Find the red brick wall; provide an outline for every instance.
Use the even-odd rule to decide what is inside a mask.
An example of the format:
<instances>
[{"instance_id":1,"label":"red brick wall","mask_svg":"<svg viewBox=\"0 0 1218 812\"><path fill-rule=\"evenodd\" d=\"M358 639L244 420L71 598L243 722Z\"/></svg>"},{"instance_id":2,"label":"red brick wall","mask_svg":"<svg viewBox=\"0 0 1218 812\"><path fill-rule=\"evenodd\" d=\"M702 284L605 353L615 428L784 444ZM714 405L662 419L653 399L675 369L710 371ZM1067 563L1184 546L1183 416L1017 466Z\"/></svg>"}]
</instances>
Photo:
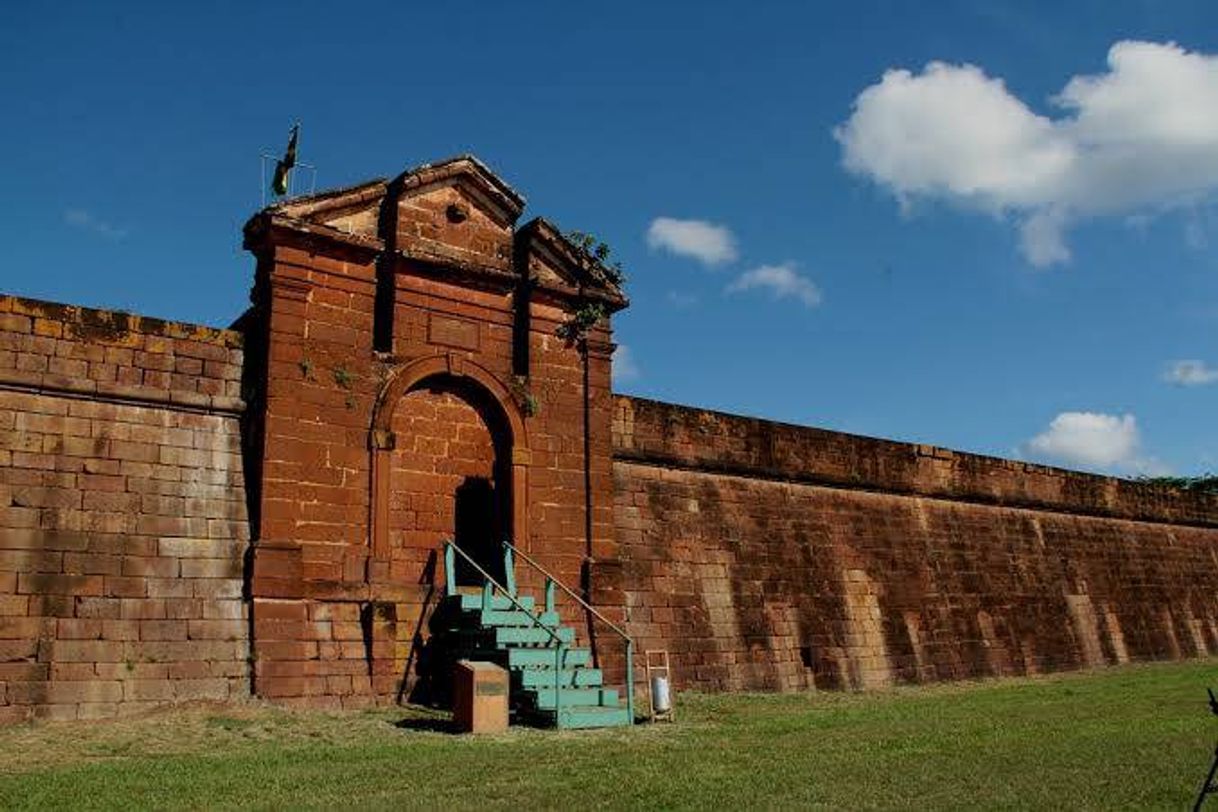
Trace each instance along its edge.
<instances>
[{"instance_id":1,"label":"red brick wall","mask_svg":"<svg viewBox=\"0 0 1218 812\"><path fill-rule=\"evenodd\" d=\"M437 535L452 539L456 530L457 491L470 479L481 479L494 487L496 477L494 441L490 430L476 409L455 394L424 391L411 392L402 400L393 417L393 430L400 440L393 454L393 487L390 493L390 579L418 578L422 567L435 549ZM506 506L498 505L495 509L502 515Z\"/></svg>"},{"instance_id":2,"label":"red brick wall","mask_svg":"<svg viewBox=\"0 0 1218 812\"><path fill-rule=\"evenodd\" d=\"M260 509L252 584L256 693L283 703L346 708L392 701L410 691L418 675L430 614L443 592L442 542L453 535L453 489L467 476L493 476L515 538L568 583L578 586L596 561L613 559L608 320L591 330L588 369L590 470L585 480L584 366L580 350L554 335L569 315L569 304L539 295L521 304L519 278L512 273L512 227L481 212L479 199L448 185L409 195L399 208L396 254L390 262L360 242L271 224L250 242L259 259L257 330L268 351ZM384 492L375 494L370 431L387 384L414 363L431 359L452 365L387 407L394 446ZM386 353L374 350L378 273L392 273L392 346ZM383 506L389 527L386 551L378 551L371 520ZM453 204L468 206L468 220L449 223L444 212ZM528 346L527 375L515 355L521 342ZM509 412L519 420L520 435L510 442ZM537 411L524 415L525 393L531 394ZM448 269L433 262L468 263Z\"/></svg>"},{"instance_id":3,"label":"red brick wall","mask_svg":"<svg viewBox=\"0 0 1218 812\"><path fill-rule=\"evenodd\" d=\"M248 536L240 447L242 341L237 333L0 296L0 720L93 717L191 699L225 699L249 694L247 625L242 593L242 562Z\"/></svg>"},{"instance_id":4,"label":"red brick wall","mask_svg":"<svg viewBox=\"0 0 1218 812\"><path fill-rule=\"evenodd\" d=\"M251 219L245 236L257 259L253 309L236 332L0 297L0 720L97 716L187 699L258 695L288 704L352 707L397 701L425 679L429 615L443 593L442 542L457 532L456 493L469 477L492 480L502 531L613 619L627 621L640 649L672 650L679 685L716 689L872 686L993 674L1028 673L1137 659L1182 657L1218 650L1218 499L1009 461L734 417L610 394L610 319L602 318L576 343L556 335L575 309L596 300L612 311L626 302L542 220L515 229L522 202L474 161L458 159L381 182L285 203ZM622 675L621 645L566 600L561 608L615 679ZM520 565L525 590L541 582Z\"/></svg>"},{"instance_id":5,"label":"red brick wall","mask_svg":"<svg viewBox=\"0 0 1218 812\"><path fill-rule=\"evenodd\" d=\"M641 649L665 648L673 652L678 685L716 690L869 687L889 684L1059 670L1141 659L1181 658L1218 651L1218 500L1022 463L771 423L618 396L614 416L615 515L630 627Z\"/></svg>"},{"instance_id":6,"label":"red brick wall","mask_svg":"<svg viewBox=\"0 0 1218 812\"><path fill-rule=\"evenodd\" d=\"M255 628L258 693L292 705L355 706L394 699L415 676L415 645L426 643L426 618L442 592L443 572L436 559L442 540L453 536L452 495L459 477L493 474L492 434L485 414L457 392L406 394L392 415L397 445L389 495L391 556L386 562L369 561L369 422L376 398L388 375L411 360L449 353L474 360L502 381L513 381L513 298L404 273L398 278L395 349L383 358L370 351L374 285L371 265L357 269L365 291L352 297L363 309L341 311L342 320L363 319L359 329L330 340L336 309L316 302L358 274L349 263L340 275L323 257L304 258L282 249L274 271L287 279L308 278L307 288L281 299L273 292L261 535L256 553L264 565L255 571ZM527 488L527 546L569 583L580 584L587 551L583 501L583 384L580 352L553 335L565 312L537 302L531 319L532 390L538 413L526 420L530 446L526 480L509 486ZM594 481L600 495L593 524L594 554L611 554L608 352L596 351L592 359ZM477 351L453 348L449 334L435 329L432 314L476 324ZM335 628L318 617L337 613L346 618L345 639L334 638ZM341 366L352 374L346 388L335 381L333 370ZM301 358L309 358L309 381L302 372ZM599 329L599 346L607 345L608 331ZM444 411L433 420L428 408Z\"/></svg>"},{"instance_id":7,"label":"red brick wall","mask_svg":"<svg viewBox=\"0 0 1218 812\"><path fill-rule=\"evenodd\" d=\"M256 409L262 426L260 490L251 584L255 667L253 688L260 696L282 702L339 705L342 697L371 699L370 657L361 623L361 609L373 598L367 585L369 493L369 415L383 376L383 365L372 352L375 270L371 253L345 250L316 253L294 243L260 256L256 282L257 306L246 335L266 350L263 392Z\"/></svg>"}]
</instances>

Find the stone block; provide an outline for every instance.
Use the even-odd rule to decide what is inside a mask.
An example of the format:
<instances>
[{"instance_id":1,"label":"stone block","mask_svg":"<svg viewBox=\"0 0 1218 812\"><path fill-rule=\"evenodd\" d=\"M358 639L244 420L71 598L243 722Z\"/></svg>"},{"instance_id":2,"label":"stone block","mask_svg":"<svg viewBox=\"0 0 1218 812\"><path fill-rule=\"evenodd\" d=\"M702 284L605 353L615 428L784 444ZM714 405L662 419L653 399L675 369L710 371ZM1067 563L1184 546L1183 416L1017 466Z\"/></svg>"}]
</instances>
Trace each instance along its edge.
<instances>
[{"instance_id":1,"label":"stone block","mask_svg":"<svg viewBox=\"0 0 1218 812\"><path fill-rule=\"evenodd\" d=\"M456 729L461 732L472 733L494 733L506 730L508 722L509 684L508 671L493 663L463 660L456 664L453 677L453 718Z\"/></svg>"}]
</instances>

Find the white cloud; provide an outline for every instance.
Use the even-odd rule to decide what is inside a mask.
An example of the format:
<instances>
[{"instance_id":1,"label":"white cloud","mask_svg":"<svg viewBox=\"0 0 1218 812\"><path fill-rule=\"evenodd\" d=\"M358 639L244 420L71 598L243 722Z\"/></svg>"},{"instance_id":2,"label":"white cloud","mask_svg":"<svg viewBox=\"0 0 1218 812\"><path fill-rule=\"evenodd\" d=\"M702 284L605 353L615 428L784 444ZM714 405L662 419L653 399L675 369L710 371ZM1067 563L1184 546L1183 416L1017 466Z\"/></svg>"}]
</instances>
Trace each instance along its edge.
<instances>
[{"instance_id":1,"label":"white cloud","mask_svg":"<svg viewBox=\"0 0 1218 812\"><path fill-rule=\"evenodd\" d=\"M1060 209L1052 208L1035 211L1020 225L1020 248L1030 263L1038 267L1043 267L1068 262L1071 255L1064 238L1065 215Z\"/></svg>"},{"instance_id":2,"label":"white cloud","mask_svg":"<svg viewBox=\"0 0 1218 812\"><path fill-rule=\"evenodd\" d=\"M1209 366L1202 360L1178 360L1169 363L1164 375L1164 381L1182 386L1198 386L1212 384L1218 382L1218 369Z\"/></svg>"},{"instance_id":3,"label":"white cloud","mask_svg":"<svg viewBox=\"0 0 1218 812\"><path fill-rule=\"evenodd\" d=\"M647 243L652 250L663 250L679 256L689 257L709 266L734 261L738 255L734 236L728 227L701 220L684 220L667 217L659 217L652 220L647 233Z\"/></svg>"},{"instance_id":4,"label":"white cloud","mask_svg":"<svg viewBox=\"0 0 1218 812\"><path fill-rule=\"evenodd\" d=\"M698 295L692 293L674 290L670 290L666 296L669 303L674 307L680 309L685 309L697 305L699 301Z\"/></svg>"},{"instance_id":5,"label":"white cloud","mask_svg":"<svg viewBox=\"0 0 1218 812\"><path fill-rule=\"evenodd\" d=\"M1140 434L1135 417L1131 413L1119 416L1088 412L1062 412L1054 418L1047 429L1027 443L1026 452L1033 457L1096 469L1113 469L1132 470L1146 467L1138 455L1141 442Z\"/></svg>"},{"instance_id":6,"label":"white cloud","mask_svg":"<svg viewBox=\"0 0 1218 812\"><path fill-rule=\"evenodd\" d=\"M640 370L628 346L619 343L614 351L612 361L612 379L615 384L636 380L640 377Z\"/></svg>"},{"instance_id":7,"label":"white cloud","mask_svg":"<svg viewBox=\"0 0 1218 812\"><path fill-rule=\"evenodd\" d=\"M64 211L64 222L73 227L93 233L111 240L120 240L127 236L127 230L115 226L98 218L90 212L80 209L69 209Z\"/></svg>"},{"instance_id":8,"label":"white cloud","mask_svg":"<svg viewBox=\"0 0 1218 812\"><path fill-rule=\"evenodd\" d=\"M1068 262L1070 255L1063 236L1066 225L1085 219L1196 205L1218 189L1218 57L1189 52L1174 44L1121 41L1109 49L1106 73L1072 77L1050 103L1062 112L1054 119L1037 113L1009 91L1001 79L989 77L979 67L932 62L919 74L894 68L856 97L850 118L835 130L847 169L889 189L904 207L917 198L941 200L1019 220L1021 250L1033 265L1046 266Z\"/></svg>"},{"instance_id":9,"label":"white cloud","mask_svg":"<svg viewBox=\"0 0 1218 812\"><path fill-rule=\"evenodd\" d=\"M768 289L776 299L787 298L795 298L808 307L817 307L822 301L821 292L811 280L797 273L793 263L785 263L778 265L766 265L744 272L725 289L729 293L736 293L756 289Z\"/></svg>"}]
</instances>

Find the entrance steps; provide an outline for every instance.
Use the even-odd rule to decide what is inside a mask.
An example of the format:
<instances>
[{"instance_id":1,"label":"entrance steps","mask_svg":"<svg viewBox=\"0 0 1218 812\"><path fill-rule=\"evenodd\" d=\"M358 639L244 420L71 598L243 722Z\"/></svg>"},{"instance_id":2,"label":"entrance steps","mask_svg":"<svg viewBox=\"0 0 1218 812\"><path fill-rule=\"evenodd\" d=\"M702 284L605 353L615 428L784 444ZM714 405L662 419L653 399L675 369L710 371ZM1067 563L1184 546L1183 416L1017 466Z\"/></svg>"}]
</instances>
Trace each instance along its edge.
<instances>
[{"instance_id":1,"label":"entrance steps","mask_svg":"<svg viewBox=\"0 0 1218 812\"><path fill-rule=\"evenodd\" d=\"M533 596L516 593L510 545L505 545L508 587L500 586L483 572L484 582L478 594L461 593L450 574L447 593L433 619L433 631L449 658L496 662L510 672L510 701L515 720L564 729L612 727L633 724L633 704L622 697L617 689L604 686L604 672L595 667L590 648L575 646L575 629L562 624L554 605L555 586L548 579L544 604L540 608ZM451 542L446 543L446 572L453 573L457 554L473 561ZM627 698L633 689L632 679L627 678ZM630 657L627 643L628 672Z\"/></svg>"}]
</instances>

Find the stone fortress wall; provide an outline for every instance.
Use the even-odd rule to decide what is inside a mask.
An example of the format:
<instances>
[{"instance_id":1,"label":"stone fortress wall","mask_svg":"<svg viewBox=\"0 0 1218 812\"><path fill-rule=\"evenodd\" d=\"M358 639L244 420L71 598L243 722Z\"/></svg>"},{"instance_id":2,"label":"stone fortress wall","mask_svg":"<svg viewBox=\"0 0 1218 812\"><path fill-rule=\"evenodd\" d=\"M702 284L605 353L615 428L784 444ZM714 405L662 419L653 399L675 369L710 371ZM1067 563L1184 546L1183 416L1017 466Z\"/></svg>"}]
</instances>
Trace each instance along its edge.
<instances>
[{"instance_id":1,"label":"stone fortress wall","mask_svg":"<svg viewBox=\"0 0 1218 812\"><path fill-rule=\"evenodd\" d=\"M87 718L191 699L226 699L249 694L247 605L243 598L244 557L249 539L241 450L242 338L236 332L0 296L0 687L0 720Z\"/></svg>"},{"instance_id":2,"label":"stone fortress wall","mask_svg":"<svg viewBox=\"0 0 1218 812\"><path fill-rule=\"evenodd\" d=\"M246 245L256 257L251 309L229 330L0 296L0 721L105 716L188 700L257 696L288 705L348 708L427 695L431 614L444 589L442 542L453 536L493 572L505 536L631 631L639 650L671 650L677 687L722 690L851 689L1204 655L1218 649L1218 498L1039 466L745 418L611 394L612 313L628 305L617 278L540 217L517 227L525 200L475 158L463 156L380 180L279 204L257 214L246 227ZM561 609L620 685L624 665L619 641L573 603ZM589 317L578 335L560 336L578 313ZM537 589L539 577L522 571L523 588Z\"/></svg>"},{"instance_id":3,"label":"stone fortress wall","mask_svg":"<svg viewBox=\"0 0 1218 812\"><path fill-rule=\"evenodd\" d=\"M1218 501L1213 497L1036 465L738 417L619 395L614 412L615 519L631 628L641 647L672 650L679 684L713 690L879 687L890 684L1038 673L1140 660L1177 659L1218 653Z\"/></svg>"}]
</instances>

